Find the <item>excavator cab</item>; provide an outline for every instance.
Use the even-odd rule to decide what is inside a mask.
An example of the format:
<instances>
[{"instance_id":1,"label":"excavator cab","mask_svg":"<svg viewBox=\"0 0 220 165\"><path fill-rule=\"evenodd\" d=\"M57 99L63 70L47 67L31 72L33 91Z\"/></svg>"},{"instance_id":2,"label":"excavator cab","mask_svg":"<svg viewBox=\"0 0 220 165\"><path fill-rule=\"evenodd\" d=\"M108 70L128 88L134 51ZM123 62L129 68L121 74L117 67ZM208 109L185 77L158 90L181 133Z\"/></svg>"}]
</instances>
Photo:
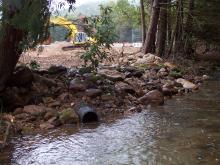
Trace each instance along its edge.
<instances>
[{"instance_id":1,"label":"excavator cab","mask_svg":"<svg viewBox=\"0 0 220 165\"><path fill-rule=\"evenodd\" d=\"M79 32L75 34L75 37L73 42L76 44L85 43L89 41L89 38L85 32Z\"/></svg>"},{"instance_id":2,"label":"excavator cab","mask_svg":"<svg viewBox=\"0 0 220 165\"><path fill-rule=\"evenodd\" d=\"M89 44L95 42L95 40L90 37L88 37L88 35L84 32L77 32L75 35L75 37L73 43L74 44L78 44L76 45L81 44Z\"/></svg>"}]
</instances>

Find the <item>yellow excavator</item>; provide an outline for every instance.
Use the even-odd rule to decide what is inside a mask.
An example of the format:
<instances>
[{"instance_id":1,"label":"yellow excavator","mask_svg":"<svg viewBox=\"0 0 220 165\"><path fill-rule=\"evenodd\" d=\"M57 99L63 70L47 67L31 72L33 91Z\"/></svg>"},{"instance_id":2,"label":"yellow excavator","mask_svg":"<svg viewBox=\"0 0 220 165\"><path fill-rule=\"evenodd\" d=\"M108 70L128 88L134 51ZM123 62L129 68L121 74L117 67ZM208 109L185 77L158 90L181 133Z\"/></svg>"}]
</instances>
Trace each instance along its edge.
<instances>
[{"instance_id":1,"label":"yellow excavator","mask_svg":"<svg viewBox=\"0 0 220 165\"><path fill-rule=\"evenodd\" d=\"M70 38L73 43L73 46L69 49L76 47L80 47L85 45L86 44L90 44L95 42L95 39L94 39L90 37L84 32L79 32L76 25L72 22L62 17L58 16L57 17L53 17L50 19L50 23L55 26L62 26L68 29L69 31L70 29L70 33L68 37Z\"/></svg>"}]
</instances>

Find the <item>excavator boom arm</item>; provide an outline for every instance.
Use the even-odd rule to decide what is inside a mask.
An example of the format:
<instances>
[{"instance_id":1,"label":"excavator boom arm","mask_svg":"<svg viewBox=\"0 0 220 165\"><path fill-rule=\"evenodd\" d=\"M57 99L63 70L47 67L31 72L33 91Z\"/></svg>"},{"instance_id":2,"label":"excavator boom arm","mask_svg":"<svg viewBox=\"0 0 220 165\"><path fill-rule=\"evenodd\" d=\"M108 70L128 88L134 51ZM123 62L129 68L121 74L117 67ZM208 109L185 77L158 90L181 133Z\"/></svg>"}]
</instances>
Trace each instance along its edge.
<instances>
[{"instance_id":1,"label":"excavator boom arm","mask_svg":"<svg viewBox=\"0 0 220 165\"><path fill-rule=\"evenodd\" d=\"M78 31L76 25L75 25L70 21L62 17L54 17L50 19L50 23L51 23L55 25L59 25L65 27L71 31L70 33L70 37L73 38L75 37L76 33L78 33Z\"/></svg>"}]
</instances>

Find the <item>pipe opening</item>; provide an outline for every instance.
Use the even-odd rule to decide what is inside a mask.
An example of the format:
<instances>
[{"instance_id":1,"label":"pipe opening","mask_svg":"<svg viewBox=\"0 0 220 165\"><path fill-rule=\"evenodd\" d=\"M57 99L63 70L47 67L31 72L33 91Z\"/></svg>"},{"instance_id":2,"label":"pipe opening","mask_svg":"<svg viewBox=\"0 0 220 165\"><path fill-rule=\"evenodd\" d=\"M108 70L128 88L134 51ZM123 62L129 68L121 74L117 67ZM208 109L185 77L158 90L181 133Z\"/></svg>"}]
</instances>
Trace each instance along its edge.
<instances>
[{"instance_id":1,"label":"pipe opening","mask_svg":"<svg viewBox=\"0 0 220 165\"><path fill-rule=\"evenodd\" d=\"M83 117L82 122L84 123L97 122L98 121L98 117L96 113L94 112L87 112Z\"/></svg>"}]
</instances>

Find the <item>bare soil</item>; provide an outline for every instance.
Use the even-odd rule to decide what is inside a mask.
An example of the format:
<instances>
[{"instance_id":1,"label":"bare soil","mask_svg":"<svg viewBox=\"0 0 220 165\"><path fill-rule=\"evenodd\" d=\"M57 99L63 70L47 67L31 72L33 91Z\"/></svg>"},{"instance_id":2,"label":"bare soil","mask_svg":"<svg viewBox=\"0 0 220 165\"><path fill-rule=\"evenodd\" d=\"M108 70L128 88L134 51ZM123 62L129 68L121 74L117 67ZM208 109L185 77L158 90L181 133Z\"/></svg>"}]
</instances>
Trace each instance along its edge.
<instances>
[{"instance_id":1,"label":"bare soil","mask_svg":"<svg viewBox=\"0 0 220 165\"><path fill-rule=\"evenodd\" d=\"M63 65L67 67L76 67L80 66L84 64L82 59L79 57L86 51L82 48L76 48L72 50L67 51L63 51L62 48L63 47L71 46L73 44L72 43L64 41L62 42L56 42L49 45L44 45L40 46L35 50L30 50L24 53L20 59L21 64L22 63L29 64L30 62L34 60L38 62L39 63L41 68L45 69L49 68L52 64L57 65ZM134 54L134 53L139 51L141 49L139 48L131 47L127 46L123 48L121 44L115 44L112 50L111 50L113 57L111 57L115 60L111 63L117 62L120 57L124 55ZM105 65L106 63L110 64L108 61L105 61Z\"/></svg>"}]
</instances>

